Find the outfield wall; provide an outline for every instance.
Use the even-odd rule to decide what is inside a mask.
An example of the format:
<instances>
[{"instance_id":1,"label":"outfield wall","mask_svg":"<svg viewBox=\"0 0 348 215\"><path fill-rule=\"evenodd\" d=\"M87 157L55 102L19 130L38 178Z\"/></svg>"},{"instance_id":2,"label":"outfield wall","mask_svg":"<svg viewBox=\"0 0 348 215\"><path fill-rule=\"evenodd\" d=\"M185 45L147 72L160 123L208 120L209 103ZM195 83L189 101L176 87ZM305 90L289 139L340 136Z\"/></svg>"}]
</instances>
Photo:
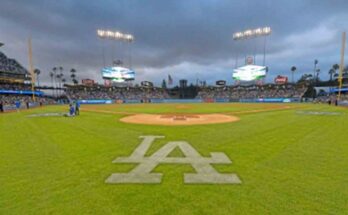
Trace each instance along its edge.
<instances>
[{"instance_id":1,"label":"outfield wall","mask_svg":"<svg viewBox=\"0 0 348 215\"><path fill-rule=\"evenodd\" d=\"M344 106L348 107L348 101L341 101L339 102L338 103L339 106Z\"/></svg>"},{"instance_id":2,"label":"outfield wall","mask_svg":"<svg viewBox=\"0 0 348 215\"><path fill-rule=\"evenodd\" d=\"M80 105L81 104L103 104L124 103L128 104L145 103L230 103L234 102L249 103L284 103L297 102L301 102L301 98L268 98L246 99L231 99L221 98L217 98L215 99L148 99L144 100L136 99L114 100L105 100L101 99L89 100L79 100Z\"/></svg>"},{"instance_id":3,"label":"outfield wall","mask_svg":"<svg viewBox=\"0 0 348 215\"><path fill-rule=\"evenodd\" d=\"M101 99L95 99L91 100L79 100L77 101L81 104L110 104L115 103L115 101L110 99L109 100Z\"/></svg>"},{"instance_id":4,"label":"outfield wall","mask_svg":"<svg viewBox=\"0 0 348 215\"><path fill-rule=\"evenodd\" d=\"M44 93L40 91L36 91L22 90L6 90L0 89L0 94L5 94L20 95L28 95L43 96L44 94Z\"/></svg>"}]
</instances>

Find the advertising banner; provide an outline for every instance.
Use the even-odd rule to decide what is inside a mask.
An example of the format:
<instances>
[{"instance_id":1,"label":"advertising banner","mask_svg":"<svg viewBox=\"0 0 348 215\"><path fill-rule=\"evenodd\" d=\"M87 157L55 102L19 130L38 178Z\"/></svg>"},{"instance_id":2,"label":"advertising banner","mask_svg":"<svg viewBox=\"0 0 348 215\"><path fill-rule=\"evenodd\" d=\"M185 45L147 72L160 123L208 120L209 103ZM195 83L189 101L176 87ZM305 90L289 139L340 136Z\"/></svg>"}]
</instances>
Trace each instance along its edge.
<instances>
[{"instance_id":1,"label":"advertising banner","mask_svg":"<svg viewBox=\"0 0 348 215\"><path fill-rule=\"evenodd\" d=\"M142 103L142 101L138 99L126 99L122 101L125 103Z\"/></svg>"},{"instance_id":2,"label":"advertising banner","mask_svg":"<svg viewBox=\"0 0 348 215\"><path fill-rule=\"evenodd\" d=\"M153 83L148 81L142 81L141 84L141 86L146 87L153 87Z\"/></svg>"},{"instance_id":3,"label":"advertising banner","mask_svg":"<svg viewBox=\"0 0 348 215\"><path fill-rule=\"evenodd\" d=\"M224 80L218 80L217 82L216 80L216 85L219 86L224 87L222 86L226 86L226 81Z\"/></svg>"},{"instance_id":4,"label":"advertising banner","mask_svg":"<svg viewBox=\"0 0 348 215\"><path fill-rule=\"evenodd\" d=\"M97 99L99 100L95 99L97 100L79 100L77 101L81 104L112 104L113 102L113 100L107 100L99 99L101 100Z\"/></svg>"},{"instance_id":5,"label":"advertising banner","mask_svg":"<svg viewBox=\"0 0 348 215\"><path fill-rule=\"evenodd\" d=\"M299 102L300 100L301 99L289 98L258 98L254 99L240 99L239 102L244 102L249 103L247 102L254 103L282 103Z\"/></svg>"},{"instance_id":6,"label":"advertising banner","mask_svg":"<svg viewBox=\"0 0 348 215\"><path fill-rule=\"evenodd\" d=\"M37 96L41 96L45 94L44 93L40 91L24 91L8 90L0 90L0 94L13 94L28 95L33 95L33 94Z\"/></svg>"},{"instance_id":7,"label":"advertising banner","mask_svg":"<svg viewBox=\"0 0 348 215\"><path fill-rule=\"evenodd\" d=\"M226 103L224 102L229 102L230 100L231 99L223 98L217 98L216 97L215 102Z\"/></svg>"},{"instance_id":8,"label":"advertising banner","mask_svg":"<svg viewBox=\"0 0 348 215\"><path fill-rule=\"evenodd\" d=\"M90 79L82 79L82 84L88 86L93 86L95 84L94 80Z\"/></svg>"},{"instance_id":9,"label":"advertising banner","mask_svg":"<svg viewBox=\"0 0 348 215\"><path fill-rule=\"evenodd\" d=\"M278 75L274 80L275 84L284 84L288 83L288 77L284 76L282 76Z\"/></svg>"}]
</instances>

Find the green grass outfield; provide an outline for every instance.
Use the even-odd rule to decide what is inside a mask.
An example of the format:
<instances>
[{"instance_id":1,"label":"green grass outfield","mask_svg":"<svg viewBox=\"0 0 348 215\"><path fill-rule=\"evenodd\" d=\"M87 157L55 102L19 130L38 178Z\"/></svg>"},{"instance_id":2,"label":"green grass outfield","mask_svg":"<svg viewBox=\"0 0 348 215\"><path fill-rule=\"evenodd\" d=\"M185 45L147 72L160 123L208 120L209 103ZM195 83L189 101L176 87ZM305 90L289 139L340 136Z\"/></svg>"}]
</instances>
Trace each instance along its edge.
<instances>
[{"instance_id":1,"label":"green grass outfield","mask_svg":"<svg viewBox=\"0 0 348 215\"><path fill-rule=\"evenodd\" d=\"M290 104L291 109L261 112L247 112L245 111L272 109L285 104L134 104L120 105L82 106L90 111L82 111L80 117L28 117L29 114L67 111L67 106L53 106L0 115L0 214L241 214L348 214L348 109L324 105L300 104ZM167 138L155 142L150 149L149 155L169 141L186 140L199 152L204 156L209 156L211 152L224 152L234 163L226 165L213 165L219 172L235 173L243 180L241 185L189 185L183 183L183 173L195 172L190 165L170 164L159 165L154 171L164 173L162 184L104 184L105 179L113 173L130 171L135 165L131 164L112 164L116 157L129 156L140 143L139 135L163 135ZM122 112L165 113L181 112L190 113L213 113L220 112L237 115L241 120L237 122L209 125L183 126L149 126L122 123L117 120L123 116ZM341 115L320 115L300 114L299 111L336 112ZM91 112L92 109L98 111L109 111L110 113Z\"/></svg>"}]
</instances>

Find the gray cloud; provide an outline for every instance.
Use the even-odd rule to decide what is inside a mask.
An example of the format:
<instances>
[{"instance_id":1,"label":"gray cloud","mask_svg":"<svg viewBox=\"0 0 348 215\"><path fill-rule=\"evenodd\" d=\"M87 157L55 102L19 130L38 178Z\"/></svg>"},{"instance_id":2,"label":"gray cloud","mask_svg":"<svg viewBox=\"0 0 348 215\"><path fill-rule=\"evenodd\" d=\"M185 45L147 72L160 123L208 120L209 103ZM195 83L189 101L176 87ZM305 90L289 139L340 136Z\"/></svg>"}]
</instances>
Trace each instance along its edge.
<instances>
[{"instance_id":1,"label":"gray cloud","mask_svg":"<svg viewBox=\"0 0 348 215\"><path fill-rule=\"evenodd\" d=\"M188 77L193 82L196 78L213 80L222 79L230 79L236 56L240 56L239 62L242 63L242 56L256 53L258 63L262 58L262 39L237 43L232 40L232 33L243 29L269 25L274 31L267 41L267 63L270 68L270 81L277 73L289 75L289 68L295 64L299 69L298 75L311 70L313 59L318 58L324 74L333 63L338 63L340 32L348 28L347 16L348 2L343 0L325 1L306 0L282 1L250 1L207 0L203 1L161 1L157 0L137 1L133 0L113 1L76 1L2 0L0 11L0 40L6 44L3 49L7 55L17 58L22 64L27 65L27 52L26 41L30 34L33 40L35 66L44 71L43 78L48 81L48 73L53 66L62 65L66 71L75 68L79 76L84 78L88 77L100 80L99 70L103 65L102 50L103 42L97 39L95 32L97 28L107 28L131 33L135 35L135 43L131 46L133 66L139 74L137 81L148 79L158 83L170 73L173 77L182 78ZM122 58L127 64L129 59L129 46L104 41L107 63L111 64L112 58Z\"/></svg>"}]
</instances>

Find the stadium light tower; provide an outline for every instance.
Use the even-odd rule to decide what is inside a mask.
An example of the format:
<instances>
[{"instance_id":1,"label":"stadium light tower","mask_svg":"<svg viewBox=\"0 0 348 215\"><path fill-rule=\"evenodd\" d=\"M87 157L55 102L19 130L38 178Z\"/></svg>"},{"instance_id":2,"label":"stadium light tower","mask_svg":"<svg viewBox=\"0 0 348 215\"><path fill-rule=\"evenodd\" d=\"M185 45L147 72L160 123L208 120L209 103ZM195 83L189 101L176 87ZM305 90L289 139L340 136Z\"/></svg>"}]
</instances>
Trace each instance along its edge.
<instances>
[{"instance_id":1,"label":"stadium light tower","mask_svg":"<svg viewBox=\"0 0 348 215\"><path fill-rule=\"evenodd\" d=\"M345 50L346 42L346 32L343 32L342 35L342 39L341 52L341 56L339 70L340 70L338 80L339 84L339 88L338 99L339 101L341 98L341 92L343 79L344 61Z\"/></svg>"},{"instance_id":2,"label":"stadium light tower","mask_svg":"<svg viewBox=\"0 0 348 215\"><path fill-rule=\"evenodd\" d=\"M99 29L97 31L97 35L100 39L105 40L114 40L118 41L125 42L129 43L129 66L131 69L132 65L132 55L131 51L132 51L130 43L134 42L135 37L131 34L127 34L119 31L115 31ZM104 46L103 48L103 62L105 68L105 55Z\"/></svg>"},{"instance_id":3,"label":"stadium light tower","mask_svg":"<svg viewBox=\"0 0 348 215\"><path fill-rule=\"evenodd\" d=\"M266 63L266 40L267 36L271 35L272 31L271 27L261 27L253 29L248 29L246 30L233 33L233 40L235 41L248 40L260 37L264 37L263 50L263 66L267 66L265 65ZM256 56L255 49L254 50L254 56L251 64L255 64L255 60ZM236 56L236 69L238 66L238 53ZM269 70L267 69L266 69L267 71Z\"/></svg>"},{"instance_id":4,"label":"stadium light tower","mask_svg":"<svg viewBox=\"0 0 348 215\"><path fill-rule=\"evenodd\" d=\"M272 32L272 31L271 27L259 27L261 28L249 29L248 29L244 31L237 32L233 34L233 40L237 41L240 40L246 40L255 38L260 37L264 37L265 39L264 38L263 56L263 66L265 66L266 47L266 37L270 35ZM237 60L238 62L238 59Z\"/></svg>"},{"instance_id":5,"label":"stadium light tower","mask_svg":"<svg viewBox=\"0 0 348 215\"><path fill-rule=\"evenodd\" d=\"M122 40L128 42L133 42L134 40L134 36L130 34L127 34L117 31L104 30L98 29L97 32L98 37L100 37L102 39L120 40Z\"/></svg>"},{"instance_id":6,"label":"stadium light tower","mask_svg":"<svg viewBox=\"0 0 348 215\"><path fill-rule=\"evenodd\" d=\"M241 32L237 32L233 34L233 39L236 40L240 40L253 38L262 36L266 36L270 35L272 31L270 27L262 27L264 28L249 29Z\"/></svg>"}]
</instances>

